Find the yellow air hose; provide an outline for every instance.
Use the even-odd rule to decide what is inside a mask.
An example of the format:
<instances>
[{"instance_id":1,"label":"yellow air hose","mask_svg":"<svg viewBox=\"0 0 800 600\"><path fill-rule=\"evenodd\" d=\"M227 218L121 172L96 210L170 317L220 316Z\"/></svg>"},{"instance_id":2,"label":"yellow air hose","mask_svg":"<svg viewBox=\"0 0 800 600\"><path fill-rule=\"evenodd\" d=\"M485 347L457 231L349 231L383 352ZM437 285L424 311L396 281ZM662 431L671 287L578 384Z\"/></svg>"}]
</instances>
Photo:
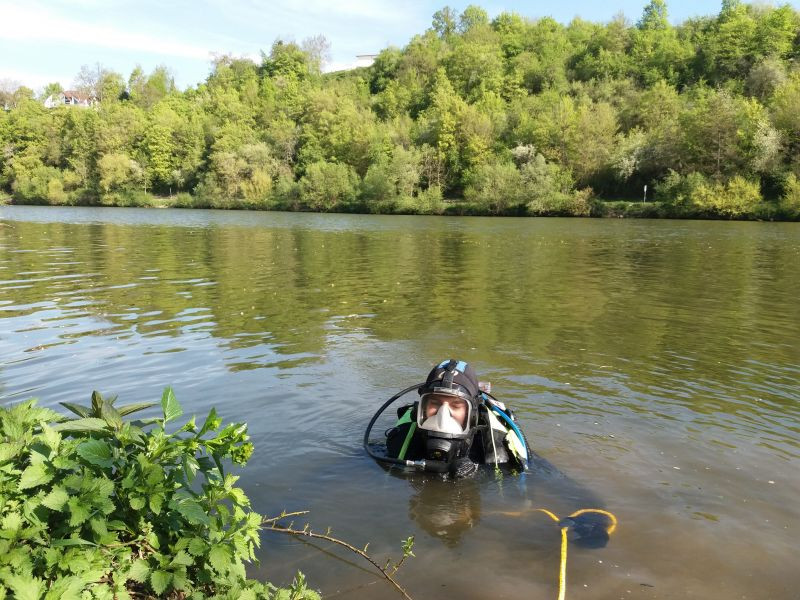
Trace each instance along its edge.
<instances>
[{"instance_id":1,"label":"yellow air hose","mask_svg":"<svg viewBox=\"0 0 800 600\"><path fill-rule=\"evenodd\" d=\"M558 600L564 600L566 591L566 573L567 551L568 544L567 535L568 526L561 526L561 545L559 575L559 589ZM598 513L609 517L611 521L611 525L606 533L610 534L616 529L617 523L617 519L611 512L600 509L581 509L569 515L569 518L576 517L582 514L589 513ZM542 512L547 515L557 523L561 521L553 512L543 508L537 508L536 511Z\"/></svg>"},{"instance_id":2,"label":"yellow air hose","mask_svg":"<svg viewBox=\"0 0 800 600\"><path fill-rule=\"evenodd\" d=\"M558 600L564 600L566 591L566 574L567 552L568 543L567 534L568 527L563 526L560 528L561 536L560 565L559 568L559 587ZM578 510L570 514L568 518L572 518L587 513L595 513L605 515L611 520L611 524L607 531L609 535L615 531L618 523L616 516L611 512L601 509L588 508ZM548 509L542 508L536 508L531 510L544 513L557 523L561 522L560 518ZM502 514L509 516L521 516L522 512L503 512Z\"/></svg>"}]
</instances>

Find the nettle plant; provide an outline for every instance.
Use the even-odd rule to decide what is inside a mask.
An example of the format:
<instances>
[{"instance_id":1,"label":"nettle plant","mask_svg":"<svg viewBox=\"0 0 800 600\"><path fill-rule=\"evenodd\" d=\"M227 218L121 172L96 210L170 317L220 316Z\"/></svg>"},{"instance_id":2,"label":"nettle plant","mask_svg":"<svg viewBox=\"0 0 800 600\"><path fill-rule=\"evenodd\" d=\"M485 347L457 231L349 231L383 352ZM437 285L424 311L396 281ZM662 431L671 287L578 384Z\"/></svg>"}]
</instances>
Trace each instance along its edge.
<instances>
[{"instance_id":1,"label":"nettle plant","mask_svg":"<svg viewBox=\"0 0 800 600\"><path fill-rule=\"evenodd\" d=\"M10 596L19 600L86 598L121 599L157 597L184 598L319 599L318 594L307 589L300 573L289 590L246 579L244 563L254 560L263 518L251 509L248 498L236 484L238 477L225 472L225 464L245 465L253 450L244 424L223 426L214 408L199 428L194 417L171 434L166 425L183 414L171 388L166 388L161 399L162 417L130 421L122 417L155 405L147 402L118 407L94 391L90 407L61 403L78 417L71 420L30 400L0 411L0 600Z\"/></svg>"}]
</instances>

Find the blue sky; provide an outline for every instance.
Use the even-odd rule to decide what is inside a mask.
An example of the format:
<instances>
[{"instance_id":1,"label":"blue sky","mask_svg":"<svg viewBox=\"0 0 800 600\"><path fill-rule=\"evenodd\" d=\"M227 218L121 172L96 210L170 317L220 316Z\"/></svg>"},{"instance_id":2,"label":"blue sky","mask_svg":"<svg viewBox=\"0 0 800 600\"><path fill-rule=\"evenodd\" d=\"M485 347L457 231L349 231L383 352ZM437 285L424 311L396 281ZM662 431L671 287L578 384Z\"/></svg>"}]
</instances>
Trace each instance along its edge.
<instances>
[{"instance_id":1,"label":"blue sky","mask_svg":"<svg viewBox=\"0 0 800 600\"><path fill-rule=\"evenodd\" d=\"M208 74L212 54L218 53L257 58L261 49L268 51L275 38L299 41L322 33L331 43L332 62L327 69L351 67L357 54L372 54L389 45L404 46L412 35L423 32L430 24L432 14L447 3L459 11L471 2L424 2L417 0L305 0L301 2L275 0L0 0L0 80L12 80L37 90L54 80L69 88L82 65L99 63L127 77L137 63L148 72L161 63L169 67L181 89L202 82ZM638 19L646 0L618 0L611 2L566 0L559 2L528 1L478 2L491 16L510 10L531 18L551 16L565 23L577 15L588 20L606 22L620 11L633 21ZM667 0L671 22L679 22L691 16L717 14L720 0ZM797 8L799 0L790 3Z\"/></svg>"}]
</instances>

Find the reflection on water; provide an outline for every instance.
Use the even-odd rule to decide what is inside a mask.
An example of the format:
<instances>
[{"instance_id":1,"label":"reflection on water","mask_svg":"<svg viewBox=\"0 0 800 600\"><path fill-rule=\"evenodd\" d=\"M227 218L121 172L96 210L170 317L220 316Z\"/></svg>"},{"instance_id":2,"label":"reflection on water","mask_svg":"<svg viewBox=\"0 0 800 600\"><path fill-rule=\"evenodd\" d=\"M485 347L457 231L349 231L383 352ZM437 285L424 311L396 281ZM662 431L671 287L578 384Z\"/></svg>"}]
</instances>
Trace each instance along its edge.
<instances>
[{"instance_id":1,"label":"reflection on water","mask_svg":"<svg viewBox=\"0 0 800 600\"><path fill-rule=\"evenodd\" d=\"M569 597L796 598L795 557L799 518L800 408L800 227L796 224L593 220L393 217L197 211L0 207L0 399L7 403L38 395L44 404L81 400L96 388L132 401L157 398L163 385L172 384L189 413L216 406L227 420L248 420L257 451L245 474L246 489L260 513L310 508L312 525L371 548L373 554L399 553L400 539L417 534L416 556L399 576L414 598L556 597L559 533L553 522L526 510L544 505L562 516L579 507L573 490L559 478L484 478L456 487L390 475L363 455L359 443L366 422L383 399L424 377L431 363L456 353L476 365L480 374L517 413L534 448L620 516L620 528L603 550L569 549ZM370 573L298 541L268 535L257 575L284 582L299 567L327 596L393 598L393 592Z\"/></svg>"}]
</instances>

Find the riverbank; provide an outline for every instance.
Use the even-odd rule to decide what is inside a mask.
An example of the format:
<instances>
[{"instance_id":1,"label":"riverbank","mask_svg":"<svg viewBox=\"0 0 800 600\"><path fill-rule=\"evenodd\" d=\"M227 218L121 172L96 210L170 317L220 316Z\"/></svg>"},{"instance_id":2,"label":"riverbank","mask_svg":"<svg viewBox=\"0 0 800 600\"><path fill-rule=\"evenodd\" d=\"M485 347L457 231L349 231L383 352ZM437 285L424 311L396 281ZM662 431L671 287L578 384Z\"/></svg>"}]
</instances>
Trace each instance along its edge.
<instances>
[{"instance_id":1,"label":"riverbank","mask_svg":"<svg viewBox=\"0 0 800 600\"><path fill-rule=\"evenodd\" d=\"M800 221L800 211L776 201L762 201L744 211L734 213L689 204L660 201L604 200L595 198L574 206L544 206L534 210L528 205L509 206L501 210L489 210L485 205L458 198L445 199L420 205L411 199L407 202L384 203L376 206L361 202L334 205L327 210L313 210L298 200L292 202L272 201L252 202L228 199L209 199L183 192L169 197L140 192L104 196L98 201L83 201L59 203L45 201L27 202L16 201L10 196L0 196L0 205L98 206L111 207L215 209L305 212L324 212L358 214L430 215L457 216L489 216L520 217L571 216L601 218L690 219L719 220L772 221Z\"/></svg>"}]
</instances>

